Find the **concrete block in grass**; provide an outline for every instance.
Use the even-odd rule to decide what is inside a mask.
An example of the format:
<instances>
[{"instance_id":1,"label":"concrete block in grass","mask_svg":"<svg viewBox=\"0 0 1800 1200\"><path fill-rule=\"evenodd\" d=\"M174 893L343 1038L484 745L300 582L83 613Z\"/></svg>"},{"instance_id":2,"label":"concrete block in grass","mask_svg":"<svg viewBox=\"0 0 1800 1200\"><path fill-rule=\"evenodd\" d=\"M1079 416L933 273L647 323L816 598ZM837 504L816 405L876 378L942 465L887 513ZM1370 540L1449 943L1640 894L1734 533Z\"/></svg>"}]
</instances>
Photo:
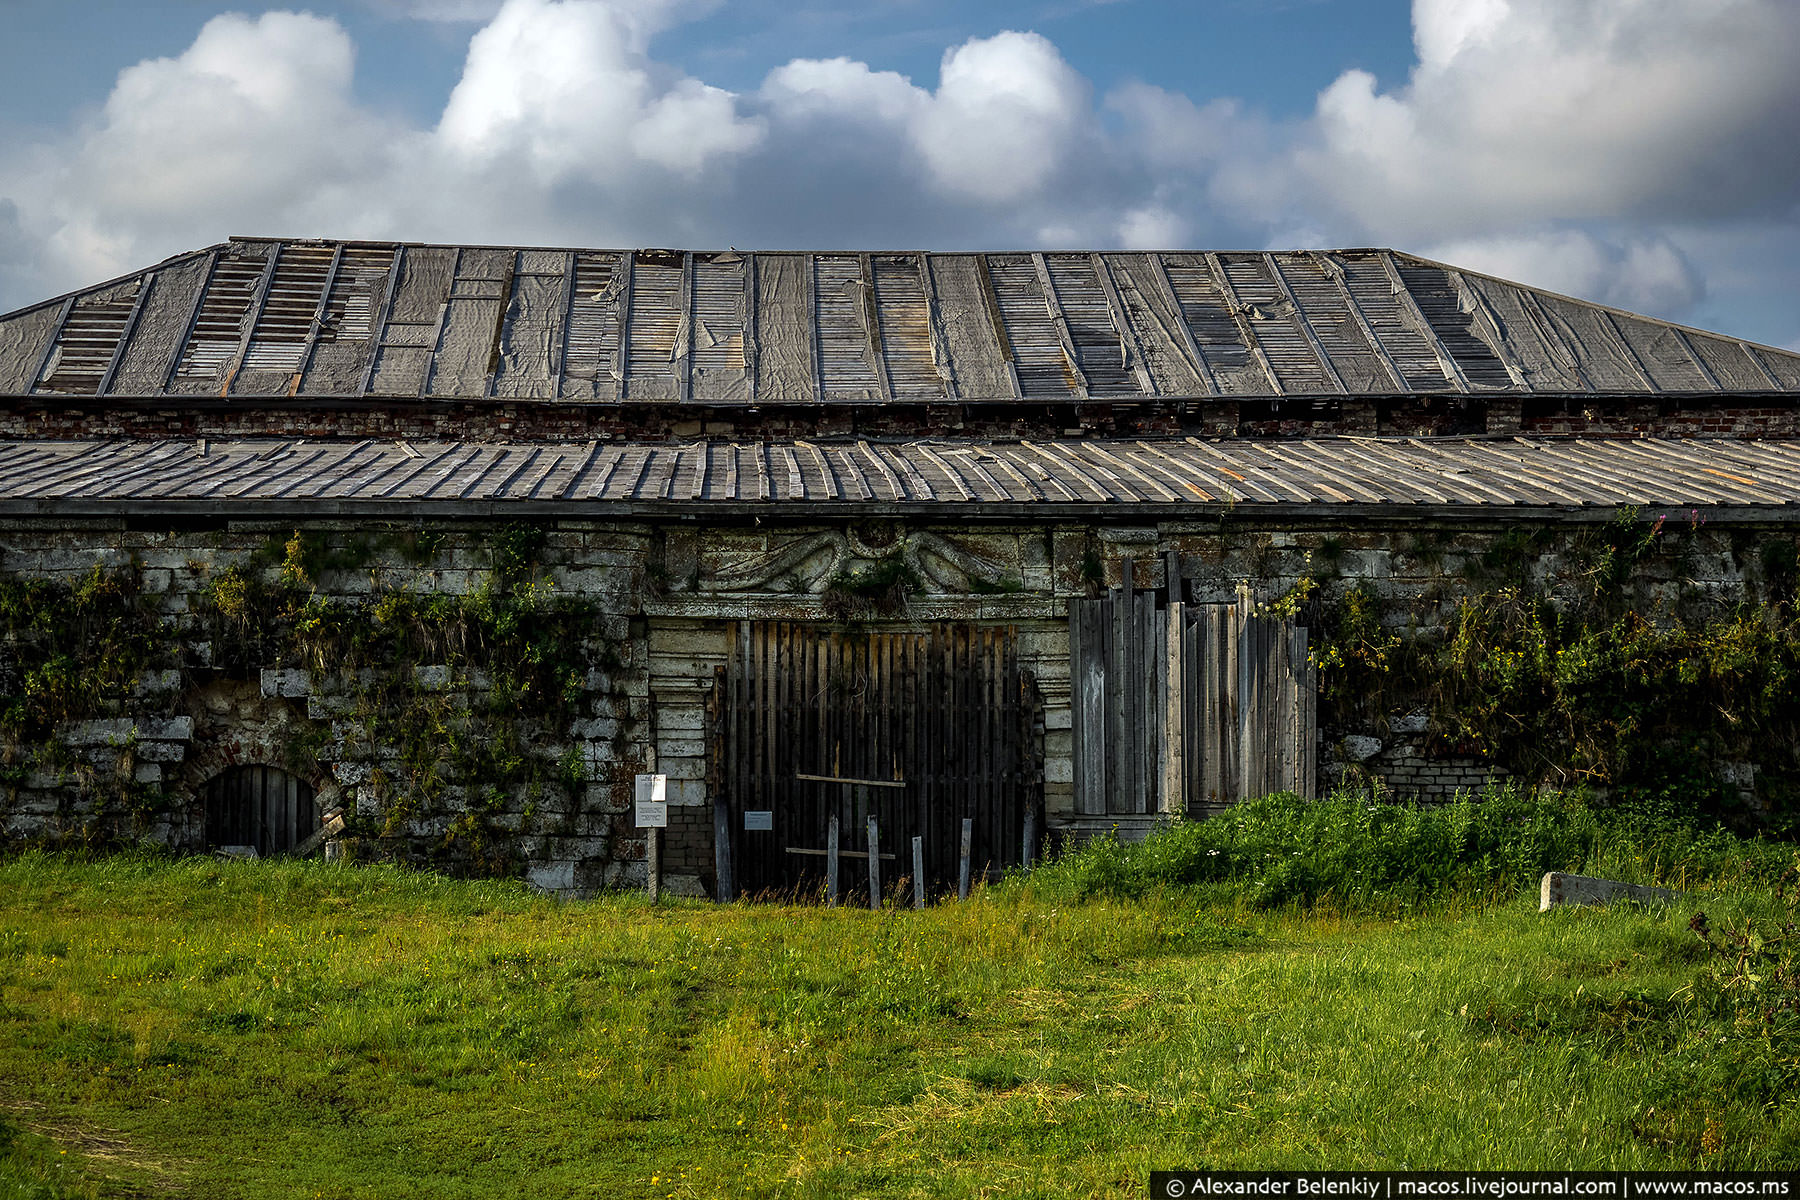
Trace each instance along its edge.
<instances>
[{"instance_id":1,"label":"concrete block in grass","mask_svg":"<svg viewBox=\"0 0 1800 1200\"><path fill-rule=\"evenodd\" d=\"M1624 900L1644 904L1662 904L1674 900L1679 894L1673 890L1558 872L1548 872L1542 877L1540 893L1540 911L1547 911L1554 907L1570 905L1602 905Z\"/></svg>"}]
</instances>

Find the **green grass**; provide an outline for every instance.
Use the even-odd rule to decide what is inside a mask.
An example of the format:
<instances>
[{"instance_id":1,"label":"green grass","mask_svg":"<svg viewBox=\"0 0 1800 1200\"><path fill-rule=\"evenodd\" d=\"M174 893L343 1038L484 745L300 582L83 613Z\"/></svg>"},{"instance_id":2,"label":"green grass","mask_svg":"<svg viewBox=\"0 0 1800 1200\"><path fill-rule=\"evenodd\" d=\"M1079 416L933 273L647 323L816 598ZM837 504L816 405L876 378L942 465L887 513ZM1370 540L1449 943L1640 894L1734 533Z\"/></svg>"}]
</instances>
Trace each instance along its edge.
<instances>
[{"instance_id":1,"label":"green grass","mask_svg":"<svg viewBox=\"0 0 1800 1200\"><path fill-rule=\"evenodd\" d=\"M1323 888L1310 907L1271 903L1247 875L1197 886L1172 869L1148 883L1115 861L1106 887L1090 887L1099 849L925 913L677 903L654 908L632 896L577 903L535 897L514 884L468 883L386 868L33 855L0 861L0 1196L1140 1196L1150 1168L1374 1167L1791 1168L1800 1163L1800 1031L1786 1008L1792 953L1779 950L1786 905L1759 879L1778 847L1719 842L1669 851L1659 865L1718 889L1664 908L1536 912L1533 894L1464 872L1464 886L1414 889L1387 907ZM1704 907L1717 941L1755 924L1776 955L1788 954L1749 983L1728 957L1709 951L1687 923Z\"/></svg>"}]
</instances>

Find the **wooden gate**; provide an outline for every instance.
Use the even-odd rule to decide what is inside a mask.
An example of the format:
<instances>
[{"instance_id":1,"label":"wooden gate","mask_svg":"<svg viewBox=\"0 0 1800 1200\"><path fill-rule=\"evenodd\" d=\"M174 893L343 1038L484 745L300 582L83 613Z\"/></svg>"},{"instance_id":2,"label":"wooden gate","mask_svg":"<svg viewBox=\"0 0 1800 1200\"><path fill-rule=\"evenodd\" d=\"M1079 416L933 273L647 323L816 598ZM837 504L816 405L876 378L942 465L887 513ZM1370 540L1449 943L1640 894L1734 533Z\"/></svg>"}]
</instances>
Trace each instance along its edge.
<instances>
[{"instance_id":1,"label":"wooden gate","mask_svg":"<svg viewBox=\"0 0 1800 1200\"><path fill-rule=\"evenodd\" d=\"M867 886L867 818L878 819L881 877L887 887L912 874L911 838L922 837L926 880L934 892L956 886L963 818L972 821L971 861L976 874L1021 863L1028 826L1041 830L1040 704L1034 680L1018 663L1014 628L939 624L924 629L856 632L782 622L744 622L735 626L729 667L720 668L714 690L712 760L718 895L814 891L825 882L830 817L838 816L841 876L846 894Z\"/></svg>"},{"instance_id":2,"label":"wooden gate","mask_svg":"<svg viewBox=\"0 0 1800 1200\"><path fill-rule=\"evenodd\" d=\"M1309 799L1316 793L1316 685L1306 629L1286 619L1257 614L1247 589L1231 604L1182 604L1150 591L1115 589L1101 599L1072 601L1070 611L1074 769L1077 812L1086 816L1194 812L1277 791L1291 791Z\"/></svg>"},{"instance_id":3,"label":"wooden gate","mask_svg":"<svg viewBox=\"0 0 1800 1200\"><path fill-rule=\"evenodd\" d=\"M232 766L208 782L204 789L207 845L212 846L254 846L262 857L291 851L320 828L311 784L279 768L261 765Z\"/></svg>"}]
</instances>

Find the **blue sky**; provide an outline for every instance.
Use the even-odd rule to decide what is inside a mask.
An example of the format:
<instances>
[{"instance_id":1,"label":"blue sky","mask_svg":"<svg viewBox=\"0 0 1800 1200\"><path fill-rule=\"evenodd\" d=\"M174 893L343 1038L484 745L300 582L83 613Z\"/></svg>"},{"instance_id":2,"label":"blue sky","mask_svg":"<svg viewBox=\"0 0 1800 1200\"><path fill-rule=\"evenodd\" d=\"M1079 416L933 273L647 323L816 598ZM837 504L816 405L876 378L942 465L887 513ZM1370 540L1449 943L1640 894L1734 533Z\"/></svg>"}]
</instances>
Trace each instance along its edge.
<instances>
[{"instance_id":1,"label":"blue sky","mask_svg":"<svg viewBox=\"0 0 1800 1200\"><path fill-rule=\"evenodd\" d=\"M1576 295L1779 345L1800 346L1800 154L1800 5L1788 0L1010 0L976 4L929 0L344 0L286 7L189 0L0 0L0 309L29 302L237 233L608 246L954 248L1392 246Z\"/></svg>"}]
</instances>

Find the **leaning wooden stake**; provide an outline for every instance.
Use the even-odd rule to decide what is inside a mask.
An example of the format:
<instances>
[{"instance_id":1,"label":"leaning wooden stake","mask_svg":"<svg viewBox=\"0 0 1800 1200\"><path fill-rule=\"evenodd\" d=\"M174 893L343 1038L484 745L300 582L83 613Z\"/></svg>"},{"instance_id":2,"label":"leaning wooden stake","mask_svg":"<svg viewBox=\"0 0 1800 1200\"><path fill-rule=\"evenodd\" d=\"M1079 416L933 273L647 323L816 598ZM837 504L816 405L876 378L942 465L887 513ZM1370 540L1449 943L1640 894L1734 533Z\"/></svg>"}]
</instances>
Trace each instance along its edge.
<instances>
[{"instance_id":1,"label":"leaning wooden stake","mask_svg":"<svg viewBox=\"0 0 1800 1200\"><path fill-rule=\"evenodd\" d=\"M958 894L959 900L966 900L969 892L971 872L972 834L972 818L963 818L961 825L960 856Z\"/></svg>"},{"instance_id":2,"label":"leaning wooden stake","mask_svg":"<svg viewBox=\"0 0 1800 1200\"><path fill-rule=\"evenodd\" d=\"M867 823L867 830L870 900L870 907L877 910L881 908L882 902L880 871L879 834L878 820L873 816L869 816Z\"/></svg>"},{"instance_id":3,"label":"leaning wooden stake","mask_svg":"<svg viewBox=\"0 0 1800 1200\"><path fill-rule=\"evenodd\" d=\"M840 819L835 813L830 819L828 830L827 861L827 895L828 905L834 907L840 904Z\"/></svg>"},{"instance_id":4,"label":"leaning wooden stake","mask_svg":"<svg viewBox=\"0 0 1800 1200\"><path fill-rule=\"evenodd\" d=\"M914 887L914 909L923 909L925 905L925 884L922 836L913 836L912 841L912 852Z\"/></svg>"}]
</instances>

